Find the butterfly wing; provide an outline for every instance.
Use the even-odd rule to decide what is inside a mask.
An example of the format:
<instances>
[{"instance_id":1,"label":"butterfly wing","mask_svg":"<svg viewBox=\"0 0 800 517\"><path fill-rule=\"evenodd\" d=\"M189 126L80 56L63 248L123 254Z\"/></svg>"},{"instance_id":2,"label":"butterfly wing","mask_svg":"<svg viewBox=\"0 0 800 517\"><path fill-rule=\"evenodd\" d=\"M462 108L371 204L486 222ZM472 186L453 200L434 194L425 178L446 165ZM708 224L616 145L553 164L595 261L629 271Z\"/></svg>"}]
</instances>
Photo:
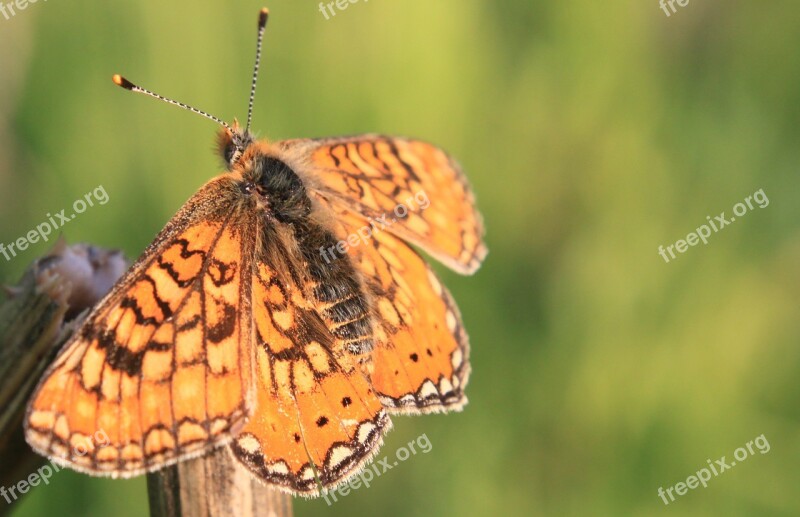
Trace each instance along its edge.
<instances>
[{"instance_id":1,"label":"butterfly wing","mask_svg":"<svg viewBox=\"0 0 800 517\"><path fill-rule=\"evenodd\" d=\"M468 373L466 337L453 301L423 260L400 237L420 245L458 271L472 273L485 255L480 218L472 206L472 195L457 166L438 148L410 140L364 137L331 141L300 141L279 143L285 161L303 175L313 197L334 211L332 219L305 233L289 223L276 230L275 223L244 213L235 196L241 185L226 189L224 176L212 181L190 200L108 296L93 311L37 387L26 418L26 437L34 448L59 462L89 473L127 476L153 470L232 440L233 454L262 480L296 493L313 495L347 480L375 453L390 422L386 411L411 413L460 409ZM389 208L399 217L353 255L352 268L326 268L314 254L326 231L337 224L336 235L348 237L371 217L380 219ZM328 169L323 159L346 151L353 170ZM402 217L395 209L399 203L412 203L412 195L426 214L408 209ZM370 166L357 162L367 160L365 145L374 151ZM347 185L336 185L336 176L344 176ZM292 234L288 240L264 238Z\"/></svg>"},{"instance_id":2,"label":"butterfly wing","mask_svg":"<svg viewBox=\"0 0 800 517\"><path fill-rule=\"evenodd\" d=\"M372 220L374 226L392 233L418 246L455 271L472 275L478 268L488 251L482 241L484 232L481 216L475 208L474 195L459 165L442 150L430 144L416 140L375 135L364 135L346 138L291 140L277 143L296 170L309 170L310 174L304 179L314 191L330 200L339 200L361 215Z\"/></svg>"},{"instance_id":3,"label":"butterfly wing","mask_svg":"<svg viewBox=\"0 0 800 517\"><path fill-rule=\"evenodd\" d=\"M249 303L249 277L241 272L250 269L254 237L235 218L234 204L225 200L224 176L207 183L181 209L129 271L90 314L43 377L29 403L25 425L26 439L37 452L85 473L126 477L157 469L184 458L198 455L230 440L243 425L251 405L251 365Z\"/></svg>"},{"instance_id":4,"label":"butterfly wing","mask_svg":"<svg viewBox=\"0 0 800 517\"><path fill-rule=\"evenodd\" d=\"M457 306L448 292L431 269L417 253L397 237L387 232L377 232L348 249L348 256L361 274L370 297L378 329L375 349L372 354L371 384L389 413L405 413L410 414L460 410L466 402L464 390L469 374L469 344ZM341 207L337 211L336 223L339 237L346 241L349 235L359 235L369 225L361 216Z\"/></svg>"},{"instance_id":5,"label":"butterfly wing","mask_svg":"<svg viewBox=\"0 0 800 517\"><path fill-rule=\"evenodd\" d=\"M256 338L257 406L252 417L231 445L235 457L260 479L287 491L311 496L319 494L321 489L333 487L351 477L380 447L383 434L392 423L358 364L357 357L347 351L346 343L330 331L332 321L324 319L325 307L263 260L258 266L253 279L252 300L254 327ZM274 257L284 254L267 253Z\"/></svg>"}]
</instances>

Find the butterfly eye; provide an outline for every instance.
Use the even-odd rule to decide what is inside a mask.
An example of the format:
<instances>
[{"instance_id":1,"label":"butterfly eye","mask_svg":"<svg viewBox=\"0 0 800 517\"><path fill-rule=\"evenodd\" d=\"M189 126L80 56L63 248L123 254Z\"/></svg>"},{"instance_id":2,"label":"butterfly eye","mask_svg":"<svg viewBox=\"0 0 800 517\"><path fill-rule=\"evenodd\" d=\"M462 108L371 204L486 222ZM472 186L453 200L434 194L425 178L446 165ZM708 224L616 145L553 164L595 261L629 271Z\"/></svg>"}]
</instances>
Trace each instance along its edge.
<instances>
[{"instance_id":1,"label":"butterfly eye","mask_svg":"<svg viewBox=\"0 0 800 517\"><path fill-rule=\"evenodd\" d=\"M227 130L223 130L218 134L217 143L217 149L219 154L223 159L226 166L230 168L235 161L237 148L236 143L235 145L233 134Z\"/></svg>"},{"instance_id":2,"label":"butterfly eye","mask_svg":"<svg viewBox=\"0 0 800 517\"><path fill-rule=\"evenodd\" d=\"M236 147L231 144L230 144L225 147L224 152L224 158L226 162L231 163L233 156L235 152L235 148Z\"/></svg>"},{"instance_id":3,"label":"butterfly eye","mask_svg":"<svg viewBox=\"0 0 800 517\"><path fill-rule=\"evenodd\" d=\"M239 151L234 143L232 141L226 145L223 150L223 157L227 164L232 165L236 158L238 158Z\"/></svg>"},{"instance_id":4,"label":"butterfly eye","mask_svg":"<svg viewBox=\"0 0 800 517\"><path fill-rule=\"evenodd\" d=\"M243 154L245 150L252 142L252 136L238 131L237 126L234 126L233 130L225 129L218 134L217 145L218 152L222 157L227 168L230 169L239 159Z\"/></svg>"}]
</instances>

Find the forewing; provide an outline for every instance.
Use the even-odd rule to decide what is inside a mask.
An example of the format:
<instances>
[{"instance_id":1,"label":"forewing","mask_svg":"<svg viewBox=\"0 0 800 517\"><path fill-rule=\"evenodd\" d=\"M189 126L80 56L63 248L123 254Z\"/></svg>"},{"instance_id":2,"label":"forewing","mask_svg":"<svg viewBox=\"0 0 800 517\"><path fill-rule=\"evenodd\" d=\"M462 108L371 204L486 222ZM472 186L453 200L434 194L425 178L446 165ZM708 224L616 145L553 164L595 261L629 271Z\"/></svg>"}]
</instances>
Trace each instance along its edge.
<instances>
[{"instance_id":1,"label":"forewing","mask_svg":"<svg viewBox=\"0 0 800 517\"><path fill-rule=\"evenodd\" d=\"M241 273L249 269L253 238L238 219L213 180L200 190L170 222L132 268L90 314L43 377L29 403L25 426L27 440L35 450L62 464L87 473L126 477L161 468L184 458L198 455L230 440L244 424L250 404L251 368L249 301L249 277Z\"/></svg>"},{"instance_id":2,"label":"forewing","mask_svg":"<svg viewBox=\"0 0 800 517\"><path fill-rule=\"evenodd\" d=\"M482 240L484 232L481 216L475 207L474 195L458 163L441 149L422 141L373 135L365 135L346 138L293 140L278 143L298 171L308 171L305 181L325 199L337 199L365 217L373 220L375 225L419 246L446 265L459 273L470 274L478 269L487 252Z\"/></svg>"}]
</instances>

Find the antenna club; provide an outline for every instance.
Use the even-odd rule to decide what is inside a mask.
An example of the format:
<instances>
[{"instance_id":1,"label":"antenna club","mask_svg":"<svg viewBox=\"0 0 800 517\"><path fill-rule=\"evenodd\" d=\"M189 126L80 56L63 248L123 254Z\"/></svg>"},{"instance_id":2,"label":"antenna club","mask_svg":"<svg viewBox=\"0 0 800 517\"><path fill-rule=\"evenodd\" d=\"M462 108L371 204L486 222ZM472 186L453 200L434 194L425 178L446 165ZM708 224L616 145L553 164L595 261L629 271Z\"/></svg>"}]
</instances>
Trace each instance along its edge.
<instances>
[{"instance_id":1,"label":"antenna club","mask_svg":"<svg viewBox=\"0 0 800 517\"><path fill-rule=\"evenodd\" d=\"M258 24L259 28L262 28L266 26L269 14L269 10L265 7L260 10Z\"/></svg>"},{"instance_id":2,"label":"antenna club","mask_svg":"<svg viewBox=\"0 0 800 517\"><path fill-rule=\"evenodd\" d=\"M112 81L117 85L127 90L133 90L135 86L129 81L120 75L115 73L112 77Z\"/></svg>"}]
</instances>

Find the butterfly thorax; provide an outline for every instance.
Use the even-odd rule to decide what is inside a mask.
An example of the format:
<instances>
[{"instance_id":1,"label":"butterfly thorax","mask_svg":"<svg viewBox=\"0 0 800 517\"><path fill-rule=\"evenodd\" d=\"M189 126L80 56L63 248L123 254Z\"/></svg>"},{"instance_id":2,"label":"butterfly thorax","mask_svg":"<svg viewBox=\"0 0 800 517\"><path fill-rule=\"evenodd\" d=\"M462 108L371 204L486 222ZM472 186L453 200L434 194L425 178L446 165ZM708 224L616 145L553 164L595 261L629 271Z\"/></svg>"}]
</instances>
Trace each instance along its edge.
<instances>
[{"instance_id":1,"label":"butterfly thorax","mask_svg":"<svg viewBox=\"0 0 800 517\"><path fill-rule=\"evenodd\" d=\"M268 216L273 217L280 223L292 225L305 225L313 207L302 181L296 173L284 162L271 156L257 155L250 160L242 175L242 189L245 194L253 196L260 205L265 208Z\"/></svg>"}]
</instances>

